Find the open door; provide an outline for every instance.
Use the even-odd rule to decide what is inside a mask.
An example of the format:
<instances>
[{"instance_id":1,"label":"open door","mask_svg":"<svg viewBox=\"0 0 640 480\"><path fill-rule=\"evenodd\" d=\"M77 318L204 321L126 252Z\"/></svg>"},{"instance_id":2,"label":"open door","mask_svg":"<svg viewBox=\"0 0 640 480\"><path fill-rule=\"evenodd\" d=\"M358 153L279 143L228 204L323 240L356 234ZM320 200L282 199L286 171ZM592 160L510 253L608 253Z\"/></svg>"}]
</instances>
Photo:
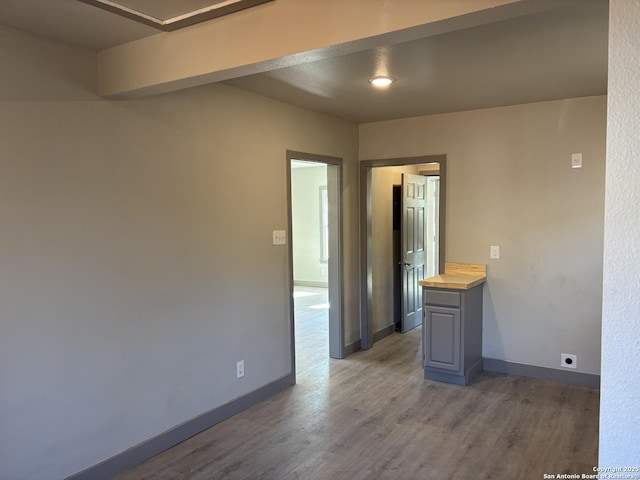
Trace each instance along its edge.
<instances>
[{"instance_id":1,"label":"open door","mask_svg":"<svg viewBox=\"0 0 640 480\"><path fill-rule=\"evenodd\" d=\"M421 291L418 281L425 277L425 218L427 207L426 189L427 183L426 177L412 174L402 174L402 216L401 239L402 254L399 267L401 271L402 291L402 306L401 331L406 332L418 326L422 320L422 300Z\"/></svg>"},{"instance_id":2,"label":"open door","mask_svg":"<svg viewBox=\"0 0 640 480\"><path fill-rule=\"evenodd\" d=\"M361 349L369 349L374 345L373 290L373 253L372 242L373 190L372 186L373 170L379 167L394 167L425 164L438 164L438 174L439 180L435 194L438 200L434 205L437 209L432 220L438 223L434 233L437 240L437 252L432 253L437 256L432 269L436 274L444 270L444 249L446 206L446 154L416 157L369 160L360 160L360 212L359 216L360 224L360 330L361 336L360 343ZM411 320L405 322L404 330L400 320L400 331L407 331L412 322L415 326L421 323L421 289L417 283L421 277L427 277L427 268L423 265L424 272L415 272L416 260L409 255L405 255L406 250L391 264L390 268L400 268L397 262L401 260L401 283L409 287L401 300L401 306ZM411 292L406 278L411 274L416 278L416 282L411 282L414 288ZM424 234L422 240L425 244L421 250L426 254L427 242ZM404 266L405 261L413 265L414 271ZM399 317L393 317L393 308L391 313L386 316L395 320ZM386 288L386 294L391 294L391 288ZM406 188L401 185L403 198ZM412 232L419 234L414 226ZM424 184L421 188L424 196ZM422 221L428 221L428 211L427 218ZM412 297L412 301L407 297Z\"/></svg>"},{"instance_id":3,"label":"open door","mask_svg":"<svg viewBox=\"0 0 640 480\"><path fill-rule=\"evenodd\" d=\"M338 158L287 150L288 217L289 241L288 263L289 275L291 343L292 373L296 373L296 346L294 288L294 241L294 237L292 171L295 166L301 168L323 165L325 168L324 179L316 185L313 193L317 202L314 206L314 212L317 216L315 226L309 230L316 238L307 240L315 242L313 252L306 251L307 257L313 257L320 276L325 275L328 299L328 352L331 358L344 358L344 336L342 296L343 285L342 274L342 189L341 185L342 159ZM321 282L315 277L304 282L308 286Z\"/></svg>"}]
</instances>

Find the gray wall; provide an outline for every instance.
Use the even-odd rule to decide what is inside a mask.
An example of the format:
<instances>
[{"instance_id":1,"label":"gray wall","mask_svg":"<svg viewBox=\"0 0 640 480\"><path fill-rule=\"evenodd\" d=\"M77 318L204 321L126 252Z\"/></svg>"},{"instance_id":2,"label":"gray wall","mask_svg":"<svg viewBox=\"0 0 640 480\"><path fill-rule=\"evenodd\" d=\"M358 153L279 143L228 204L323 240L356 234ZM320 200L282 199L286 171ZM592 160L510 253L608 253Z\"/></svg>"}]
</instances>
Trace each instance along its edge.
<instances>
[{"instance_id":1,"label":"gray wall","mask_svg":"<svg viewBox=\"0 0 640 480\"><path fill-rule=\"evenodd\" d=\"M602 274L606 98L602 96L430 116L360 125L360 159L391 158L447 153L447 202L445 256L447 261L488 264L488 281L485 287L483 353L485 357L544 367L560 368L560 353L577 354L579 372L599 374ZM571 170L571 155L574 151L583 153L585 168ZM501 260L489 260L490 245L501 245Z\"/></svg>"},{"instance_id":2,"label":"gray wall","mask_svg":"<svg viewBox=\"0 0 640 480\"><path fill-rule=\"evenodd\" d=\"M95 53L52 44L0 28L0 56L4 70L0 78L0 306L0 479L54 479L73 474L196 416L289 374L291 366L287 279L287 248L271 244L271 230L286 228L286 149L305 151L345 158L345 296L346 342L358 340L357 279L357 222L357 127L351 123L309 112L219 84L136 101L107 101L95 96ZM245 359L246 377L235 380L235 361Z\"/></svg>"},{"instance_id":3,"label":"gray wall","mask_svg":"<svg viewBox=\"0 0 640 480\"><path fill-rule=\"evenodd\" d=\"M637 159L640 148L640 93L640 10L638 2L612 0L610 6L609 73L609 104L607 128L607 162L604 252L604 287L603 298L601 407L600 424L600 467L638 466L639 460L638 447L640 443L640 416L639 411L640 385L637 381L640 377L640 213L640 164Z\"/></svg>"},{"instance_id":4,"label":"gray wall","mask_svg":"<svg viewBox=\"0 0 640 480\"><path fill-rule=\"evenodd\" d=\"M320 261L321 250L320 186L327 187L327 165L318 164L317 166L291 169L293 241L294 283L301 282L308 284L327 285L328 277L327 273L328 263Z\"/></svg>"},{"instance_id":5,"label":"gray wall","mask_svg":"<svg viewBox=\"0 0 640 480\"><path fill-rule=\"evenodd\" d=\"M75 472L286 373L288 364L285 250L270 246L271 230L286 225L285 148L345 157L346 343L357 340L357 210L356 133L353 125L217 85L136 102L107 102L95 96L95 53L47 43L0 28L0 169L0 218L3 234L0 238L0 327L0 478L59 478ZM485 352L510 361L555 366L561 349L578 348L580 371L598 373L599 321L603 202L605 97L597 97L363 125L361 159L449 153L448 260L489 263L486 316L491 335L485 335ZM637 7L612 0L605 274L600 465L618 466L633 462L638 442L637 387L626 380L638 377L637 249L638 169L636 162L638 119ZM569 173L565 168L572 151L585 153L585 169ZM239 383L232 376L238 355L247 360L247 377ZM230 205L229 197L263 195L258 216L249 198ZM488 245L501 243L503 259L489 261ZM533 334L529 347L521 343Z\"/></svg>"}]
</instances>

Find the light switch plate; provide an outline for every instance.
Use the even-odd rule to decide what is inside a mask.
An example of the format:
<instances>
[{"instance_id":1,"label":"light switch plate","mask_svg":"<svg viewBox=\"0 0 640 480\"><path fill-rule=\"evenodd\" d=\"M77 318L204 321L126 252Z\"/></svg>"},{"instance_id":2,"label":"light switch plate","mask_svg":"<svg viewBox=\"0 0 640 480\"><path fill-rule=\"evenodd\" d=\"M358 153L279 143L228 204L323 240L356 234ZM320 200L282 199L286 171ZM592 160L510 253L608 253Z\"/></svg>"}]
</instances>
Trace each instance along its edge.
<instances>
[{"instance_id":1,"label":"light switch plate","mask_svg":"<svg viewBox=\"0 0 640 480\"><path fill-rule=\"evenodd\" d=\"M500 257L500 246L491 246L490 249L490 258L493 259L499 259Z\"/></svg>"},{"instance_id":2,"label":"light switch plate","mask_svg":"<svg viewBox=\"0 0 640 480\"><path fill-rule=\"evenodd\" d=\"M582 168L582 153L573 153L571 157L571 167L574 168Z\"/></svg>"},{"instance_id":3,"label":"light switch plate","mask_svg":"<svg viewBox=\"0 0 640 480\"><path fill-rule=\"evenodd\" d=\"M286 231L284 230L274 230L273 233L273 245L285 245L286 243Z\"/></svg>"}]
</instances>

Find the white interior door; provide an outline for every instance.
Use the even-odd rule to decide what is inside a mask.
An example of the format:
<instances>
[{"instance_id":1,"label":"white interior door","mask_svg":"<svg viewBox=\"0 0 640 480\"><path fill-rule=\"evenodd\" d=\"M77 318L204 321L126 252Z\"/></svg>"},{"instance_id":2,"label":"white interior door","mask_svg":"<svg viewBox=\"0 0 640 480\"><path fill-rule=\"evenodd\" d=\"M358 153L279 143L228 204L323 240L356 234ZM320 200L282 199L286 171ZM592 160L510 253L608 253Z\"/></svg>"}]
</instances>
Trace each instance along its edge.
<instances>
[{"instance_id":1,"label":"white interior door","mask_svg":"<svg viewBox=\"0 0 640 480\"><path fill-rule=\"evenodd\" d=\"M401 277L402 285L402 308L401 331L406 332L418 326L422 320L422 300L421 291L418 281L425 277L425 224L427 208L427 178L423 176L410 174L402 174L402 218L401 237L402 255L400 268L402 273Z\"/></svg>"}]
</instances>

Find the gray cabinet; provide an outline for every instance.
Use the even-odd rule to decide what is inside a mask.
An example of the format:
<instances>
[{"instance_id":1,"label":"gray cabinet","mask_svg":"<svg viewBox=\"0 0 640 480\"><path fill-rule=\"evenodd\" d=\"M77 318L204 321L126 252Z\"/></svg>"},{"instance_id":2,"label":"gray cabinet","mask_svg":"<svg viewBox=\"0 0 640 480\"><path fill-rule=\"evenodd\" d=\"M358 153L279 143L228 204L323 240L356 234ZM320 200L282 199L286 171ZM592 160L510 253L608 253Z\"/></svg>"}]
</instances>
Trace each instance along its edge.
<instances>
[{"instance_id":1,"label":"gray cabinet","mask_svg":"<svg viewBox=\"0 0 640 480\"><path fill-rule=\"evenodd\" d=\"M467 290L423 287L423 356L424 378L462 385L468 385L475 375L482 372L482 283Z\"/></svg>"}]
</instances>

